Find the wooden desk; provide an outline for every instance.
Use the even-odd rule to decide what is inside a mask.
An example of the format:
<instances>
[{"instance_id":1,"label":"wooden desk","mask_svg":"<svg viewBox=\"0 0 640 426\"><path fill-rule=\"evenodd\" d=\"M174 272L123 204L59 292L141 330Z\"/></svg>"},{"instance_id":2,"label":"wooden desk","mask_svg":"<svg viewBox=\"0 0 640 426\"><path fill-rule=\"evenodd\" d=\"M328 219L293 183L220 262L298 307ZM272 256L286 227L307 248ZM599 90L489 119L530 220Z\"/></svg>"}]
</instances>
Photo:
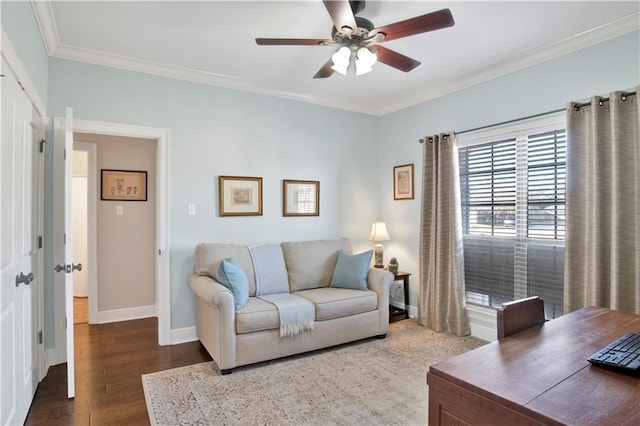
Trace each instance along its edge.
<instances>
[{"instance_id":1,"label":"wooden desk","mask_svg":"<svg viewBox=\"0 0 640 426\"><path fill-rule=\"evenodd\" d=\"M640 378L590 365L586 359L598 350L627 333L640 331L640 316L596 307L588 307L452 358L430 367L427 377L429 388L429 425L563 424L640 425Z\"/></svg>"}]
</instances>

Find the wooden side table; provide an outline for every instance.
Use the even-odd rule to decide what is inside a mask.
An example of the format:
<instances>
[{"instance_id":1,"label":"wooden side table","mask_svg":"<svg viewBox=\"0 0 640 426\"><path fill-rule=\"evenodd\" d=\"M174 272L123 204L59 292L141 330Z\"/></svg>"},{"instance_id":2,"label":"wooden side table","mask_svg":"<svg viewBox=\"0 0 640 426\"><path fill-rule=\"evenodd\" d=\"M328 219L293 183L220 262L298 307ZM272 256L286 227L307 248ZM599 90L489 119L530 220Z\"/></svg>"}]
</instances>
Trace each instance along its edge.
<instances>
[{"instance_id":1,"label":"wooden side table","mask_svg":"<svg viewBox=\"0 0 640 426\"><path fill-rule=\"evenodd\" d=\"M409 318L408 310L409 304L409 280L411 273L399 271L394 275L394 281L402 281L403 285L404 301L405 309L402 309L392 306L389 307L390 318L397 316L404 315L405 319Z\"/></svg>"}]
</instances>

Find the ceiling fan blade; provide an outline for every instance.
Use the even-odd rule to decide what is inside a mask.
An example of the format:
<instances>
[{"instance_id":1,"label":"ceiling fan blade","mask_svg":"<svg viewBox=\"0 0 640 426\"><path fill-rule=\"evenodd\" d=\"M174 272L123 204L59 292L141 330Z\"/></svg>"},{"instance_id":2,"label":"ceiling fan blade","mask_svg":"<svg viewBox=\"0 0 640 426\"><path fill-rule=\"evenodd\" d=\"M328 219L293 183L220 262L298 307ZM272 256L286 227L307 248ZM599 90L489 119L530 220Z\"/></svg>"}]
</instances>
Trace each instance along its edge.
<instances>
[{"instance_id":1,"label":"ceiling fan blade","mask_svg":"<svg viewBox=\"0 0 640 426\"><path fill-rule=\"evenodd\" d=\"M255 40L258 45L316 45L335 44L334 40L320 39L296 39L274 38L256 38Z\"/></svg>"},{"instance_id":2,"label":"ceiling fan blade","mask_svg":"<svg viewBox=\"0 0 640 426\"><path fill-rule=\"evenodd\" d=\"M377 56L378 61L395 68L405 72L409 72L421 64L421 62L379 45L375 45L370 48L378 51Z\"/></svg>"},{"instance_id":3,"label":"ceiling fan blade","mask_svg":"<svg viewBox=\"0 0 640 426\"><path fill-rule=\"evenodd\" d=\"M320 70L314 75L313 79L322 78L326 78L331 76L334 72L332 68L331 67L333 66L333 62L331 58L320 68Z\"/></svg>"},{"instance_id":4,"label":"ceiling fan blade","mask_svg":"<svg viewBox=\"0 0 640 426\"><path fill-rule=\"evenodd\" d=\"M443 9L438 11L391 24L371 30L369 33L369 37L373 36L378 33L385 33L386 35L382 41L387 41L400 38L453 26L455 22L449 9Z\"/></svg>"},{"instance_id":5,"label":"ceiling fan blade","mask_svg":"<svg viewBox=\"0 0 640 426\"><path fill-rule=\"evenodd\" d=\"M334 24L335 28L339 31L345 26L356 32L358 27L352 10L348 0L322 0Z\"/></svg>"}]
</instances>

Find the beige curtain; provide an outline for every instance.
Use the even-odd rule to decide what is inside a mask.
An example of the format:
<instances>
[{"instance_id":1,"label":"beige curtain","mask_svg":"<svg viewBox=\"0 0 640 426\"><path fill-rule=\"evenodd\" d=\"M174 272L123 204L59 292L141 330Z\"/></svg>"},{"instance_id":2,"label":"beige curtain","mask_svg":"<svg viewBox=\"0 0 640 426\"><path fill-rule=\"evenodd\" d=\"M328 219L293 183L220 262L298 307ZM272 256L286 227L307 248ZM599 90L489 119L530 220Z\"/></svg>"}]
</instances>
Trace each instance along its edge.
<instances>
[{"instance_id":1,"label":"beige curtain","mask_svg":"<svg viewBox=\"0 0 640 426\"><path fill-rule=\"evenodd\" d=\"M449 332L459 336L471 334L464 299L464 266L459 187L458 155L453 140L454 134L442 134L423 139L424 148L420 241L420 280L418 292L418 323L440 332Z\"/></svg>"},{"instance_id":2,"label":"beige curtain","mask_svg":"<svg viewBox=\"0 0 640 426\"><path fill-rule=\"evenodd\" d=\"M567 178L564 312L567 313L589 305L595 305L618 310L640 313L640 135L639 131L640 109L637 95L614 91L608 99L595 97L588 104L570 103L567 108Z\"/></svg>"}]
</instances>

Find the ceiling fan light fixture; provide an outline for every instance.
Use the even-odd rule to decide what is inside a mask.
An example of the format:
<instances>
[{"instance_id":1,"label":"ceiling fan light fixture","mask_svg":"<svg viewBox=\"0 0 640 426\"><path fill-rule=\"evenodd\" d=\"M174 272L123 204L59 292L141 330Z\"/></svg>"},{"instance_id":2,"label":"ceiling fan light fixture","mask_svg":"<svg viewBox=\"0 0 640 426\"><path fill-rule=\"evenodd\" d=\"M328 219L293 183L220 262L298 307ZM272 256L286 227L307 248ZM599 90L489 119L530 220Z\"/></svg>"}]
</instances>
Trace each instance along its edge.
<instances>
[{"instance_id":1,"label":"ceiling fan light fixture","mask_svg":"<svg viewBox=\"0 0 640 426\"><path fill-rule=\"evenodd\" d=\"M342 47L336 52L332 56L333 65L331 69L343 75L347 75L347 69L349 65L351 57L351 50L347 47Z\"/></svg>"},{"instance_id":2,"label":"ceiling fan light fixture","mask_svg":"<svg viewBox=\"0 0 640 426\"><path fill-rule=\"evenodd\" d=\"M356 75L358 76L363 75L372 71L372 66L376 63L377 59L377 55L372 52L366 47L360 47L357 52L357 58L355 62L356 68Z\"/></svg>"}]
</instances>

